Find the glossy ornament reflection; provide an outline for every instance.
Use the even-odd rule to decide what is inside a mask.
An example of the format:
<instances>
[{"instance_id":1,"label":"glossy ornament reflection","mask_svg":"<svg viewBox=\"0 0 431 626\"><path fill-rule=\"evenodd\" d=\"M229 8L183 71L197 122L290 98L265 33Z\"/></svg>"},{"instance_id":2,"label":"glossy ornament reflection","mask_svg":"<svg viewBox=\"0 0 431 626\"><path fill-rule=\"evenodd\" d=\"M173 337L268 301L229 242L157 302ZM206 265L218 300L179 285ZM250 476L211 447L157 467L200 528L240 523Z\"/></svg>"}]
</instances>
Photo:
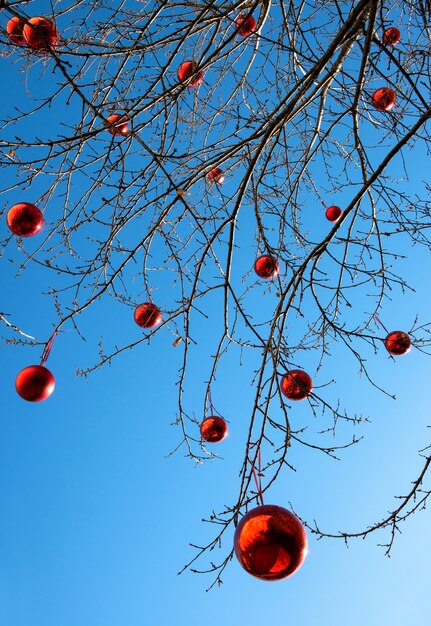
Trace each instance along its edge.
<instances>
[{"instance_id":1,"label":"glossy ornament reflection","mask_svg":"<svg viewBox=\"0 0 431 626\"><path fill-rule=\"evenodd\" d=\"M386 337L384 342L386 350L392 355L396 356L400 356L405 354L410 351L411 347L411 342L410 338L408 334L402 331L391 331Z\"/></svg>"},{"instance_id":2,"label":"glossy ornament reflection","mask_svg":"<svg viewBox=\"0 0 431 626\"><path fill-rule=\"evenodd\" d=\"M282 377L280 384L281 392L289 399L297 401L305 399L312 392L313 386L311 377L303 370L291 370Z\"/></svg>"},{"instance_id":3,"label":"glossy ornament reflection","mask_svg":"<svg viewBox=\"0 0 431 626\"><path fill-rule=\"evenodd\" d=\"M373 93L372 99L372 103L375 108L380 111L384 112L388 112L392 110L396 101L396 94L392 89L388 88L380 88Z\"/></svg>"},{"instance_id":4,"label":"glossy ornament reflection","mask_svg":"<svg viewBox=\"0 0 431 626\"><path fill-rule=\"evenodd\" d=\"M234 547L236 556L240 564L247 572L260 579L271 581L280 580L292 575L300 568L307 554L307 548L308 544L306 532L301 522L293 513L282 507L274 505L262 505L251 510L241 519L236 529L234 537Z\"/></svg>"},{"instance_id":5,"label":"glossy ornament reflection","mask_svg":"<svg viewBox=\"0 0 431 626\"><path fill-rule=\"evenodd\" d=\"M151 329L159 325L162 321L162 316L160 310L154 303L150 302L145 302L137 307L134 312L134 319L136 323L141 327L147 329Z\"/></svg>"},{"instance_id":6,"label":"glossy ornament reflection","mask_svg":"<svg viewBox=\"0 0 431 626\"><path fill-rule=\"evenodd\" d=\"M331 206L326 209L325 214L327 220L333 223L337 222L340 218L342 214L342 211L340 207L336 206Z\"/></svg>"},{"instance_id":7,"label":"glossy ornament reflection","mask_svg":"<svg viewBox=\"0 0 431 626\"><path fill-rule=\"evenodd\" d=\"M279 273L279 264L276 258L269 255L262 255L256 259L254 266L255 271L257 275L261 278L266 279L271 279L276 277Z\"/></svg>"},{"instance_id":8,"label":"glossy ornament reflection","mask_svg":"<svg viewBox=\"0 0 431 626\"><path fill-rule=\"evenodd\" d=\"M35 17L28 20L28 24L24 24L23 32L26 44L36 50L43 52L55 47L59 41L59 35L56 26L50 19L43 17Z\"/></svg>"},{"instance_id":9,"label":"glossy ornament reflection","mask_svg":"<svg viewBox=\"0 0 431 626\"><path fill-rule=\"evenodd\" d=\"M10 19L7 23L6 27L6 31L8 35L10 40L14 43L21 46L26 44L23 31L24 25L24 21L20 18L15 16Z\"/></svg>"},{"instance_id":10,"label":"glossy ornament reflection","mask_svg":"<svg viewBox=\"0 0 431 626\"><path fill-rule=\"evenodd\" d=\"M384 32L383 41L383 43L387 46L394 46L398 44L401 40L401 34L398 28L394 27L391 27Z\"/></svg>"},{"instance_id":11,"label":"glossy ornament reflection","mask_svg":"<svg viewBox=\"0 0 431 626\"><path fill-rule=\"evenodd\" d=\"M209 416L203 420L200 426L200 430L201 434L203 440L210 443L216 443L220 442L227 437L228 433L228 426L226 422L222 417L218 416Z\"/></svg>"},{"instance_id":12,"label":"glossy ornament reflection","mask_svg":"<svg viewBox=\"0 0 431 626\"><path fill-rule=\"evenodd\" d=\"M55 386L55 380L52 372L42 365L33 365L27 367L20 371L16 378L15 384L17 393L25 400L31 402L38 402L46 400L53 393Z\"/></svg>"},{"instance_id":13,"label":"glossy ornament reflection","mask_svg":"<svg viewBox=\"0 0 431 626\"><path fill-rule=\"evenodd\" d=\"M44 221L42 212L34 205L30 203L19 203L12 206L7 213L7 224L10 230L16 235L22 237L28 237L36 235L42 228Z\"/></svg>"},{"instance_id":14,"label":"glossy ornament reflection","mask_svg":"<svg viewBox=\"0 0 431 626\"><path fill-rule=\"evenodd\" d=\"M108 130L113 136L127 136L129 133L129 126L127 118L124 114L114 113L107 117L106 120L107 124L109 125Z\"/></svg>"},{"instance_id":15,"label":"glossy ornament reflection","mask_svg":"<svg viewBox=\"0 0 431 626\"><path fill-rule=\"evenodd\" d=\"M223 183L225 179L225 175L223 171L219 168L215 168L207 174L207 178L210 182L215 183L219 185L223 184Z\"/></svg>"},{"instance_id":16,"label":"glossy ornament reflection","mask_svg":"<svg viewBox=\"0 0 431 626\"><path fill-rule=\"evenodd\" d=\"M190 78L196 71L198 67L198 63L194 61L184 61L179 67L177 71L178 79L182 82L189 81L187 85L189 88L193 88L197 87L202 84L204 75L202 70L200 71L191 79Z\"/></svg>"},{"instance_id":17,"label":"glossy ornament reflection","mask_svg":"<svg viewBox=\"0 0 431 626\"><path fill-rule=\"evenodd\" d=\"M257 24L255 19L251 16L243 14L237 18L235 23L238 30L237 31L238 34L243 37L247 37L251 35L256 29Z\"/></svg>"}]
</instances>

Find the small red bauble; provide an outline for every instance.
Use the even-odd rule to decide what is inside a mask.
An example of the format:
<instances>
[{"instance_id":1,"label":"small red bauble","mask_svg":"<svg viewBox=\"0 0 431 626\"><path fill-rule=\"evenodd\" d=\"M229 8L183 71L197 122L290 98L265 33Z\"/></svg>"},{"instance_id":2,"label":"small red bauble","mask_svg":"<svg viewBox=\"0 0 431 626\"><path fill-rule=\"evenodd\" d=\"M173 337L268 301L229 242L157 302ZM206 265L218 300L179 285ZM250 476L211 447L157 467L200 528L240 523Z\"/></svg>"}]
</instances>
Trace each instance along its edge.
<instances>
[{"instance_id":1,"label":"small red bauble","mask_svg":"<svg viewBox=\"0 0 431 626\"><path fill-rule=\"evenodd\" d=\"M179 67L177 72L178 78L181 82L187 81L196 71L198 67L198 63L195 61L184 61ZM204 75L202 69L189 81L187 86L190 88L194 88L202 84Z\"/></svg>"},{"instance_id":2,"label":"small red bauble","mask_svg":"<svg viewBox=\"0 0 431 626\"><path fill-rule=\"evenodd\" d=\"M392 331L386 336L384 343L387 351L392 355L400 356L405 354L410 351L411 347L411 342L410 338L406 332L400 331Z\"/></svg>"},{"instance_id":3,"label":"small red bauble","mask_svg":"<svg viewBox=\"0 0 431 626\"><path fill-rule=\"evenodd\" d=\"M156 305L151 302L147 302L140 305L135 309L134 314L134 320L140 327L148 329L154 328L162 322L162 316L160 310Z\"/></svg>"},{"instance_id":4,"label":"small red bauble","mask_svg":"<svg viewBox=\"0 0 431 626\"><path fill-rule=\"evenodd\" d=\"M261 278L266 279L270 279L274 278L278 275L279 271L279 264L277 260L273 257L269 255L262 255L256 259L254 266L255 271L257 275Z\"/></svg>"},{"instance_id":5,"label":"small red bauble","mask_svg":"<svg viewBox=\"0 0 431 626\"><path fill-rule=\"evenodd\" d=\"M116 113L112 114L106 118L106 121L109 126L108 131L114 136L125 136L129 134L129 126L126 115Z\"/></svg>"},{"instance_id":6,"label":"small red bauble","mask_svg":"<svg viewBox=\"0 0 431 626\"><path fill-rule=\"evenodd\" d=\"M203 440L210 443L217 443L225 439L228 434L228 427L226 421L222 417L216 416L209 416L203 420L200 426L200 430L201 434Z\"/></svg>"},{"instance_id":7,"label":"small red bauble","mask_svg":"<svg viewBox=\"0 0 431 626\"><path fill-rule=\"evenodd\" d=\"M8 21L6 26L6 30L10 40L14 43L21 46L26 44L23 32L24 25L24 21L19 17L14 16Z\"/></svg>"},{"instance_id":8,"label":"small red bauble","mask_svg":"<svg viewBox=\"0 0 431 626\"><path fill-rule=\"evenodd\" d=\"M396 101L396 94L392 89L388 88L380 88L373 94L372 99L372 103L375 108L380 111L387 112L391 111Z\"/></svg>"},{"instance_id":9,"label":"small red bauble","mask_svg":"<svg viewBox=\"0 0 431 626\"><path fill-rule=\"evenodd\" d=\"M207 179L211 182L215 183L219 185L223 184L223 183L225 179L225 175L223 171L219 168L215 168L209 172L207 176Z\"/></svg>"},{"instance_id":10,"label":"small red bauble","mask_svg":"<svg viewBox=\"0 0 431 626\"><path fill-rule=\"evenodd\" d=\"M42 212L34 205L30 203L19 203L12 206L7 213L7 225L14 234L23 237L29 237L37 234L41 229L44 223Z\"/></svg>"},{"instance_id":11,"label":"small red bauble","mask_svg":"<svg viewBox=\"0 0 431 626\"><path fill-rule=\"evenodd\" d=\"M401 40L401 34L398 28L394 27L391 27L384 32L383 41L383 43L387 46L394 46L398 44Z\"/></svg>"},{"instance_id":12,"label":"small red bauble","mask_svg":"<svg viewBox=\"0 0 431 626\"><path fill-rule=\"evenodd\" d=\"M59 41L59 35L56 26L50 19L42 17L35 17L28 20L28 24L25 24L23 30L25 41L27 45L36 50L42 51L46 51L56 46Z\"/></svg>"},{"instance_id":13,"label":"small red bauble","mask_svg":"<svg viewBox=\"0 0 431 626\"><path fill-rule=\"evenodd\" d=\"M305 371L299 370L291 370L282 377L280 384L282 393L288 398L292 400L303 400L311 393L313 386L312 379Z\"/></svg>"},{"instance_id":14,"label":"small red bauble","mask_svg":"<svg viewBox=\"0 0 431 626\"><path fill-rule=\"evenodd\" d=\"M236 20L235 24L238 30L237 31L240 36L245 37L250 36L256 29L257 24L255 19L251 16L244 15L240 15Z\"/></svg>"},{"instance_id":15,"label":"small red bauble","mask_svg":"<svg viewBox=\"0 0 431 626\"><path fill-rule=\"evenodd\" d=\"M55 380L53 374L45 367L41 365L33 365L27 367L20 371L16 378L15 384L17 393L26 401L35 402L39 402L45 400L53 393L55 386Z\"/></svg>"},{"instance_id":16,"label":"small red bauble","mask_svg":"<svg viewBox=\"0 0 431 626\"><path fill-rule=\"evenodd\" d=\"M292 575L299 569L307 555L307 548L308 544L306 532L301 522L293 513L282 507L274 505L262 505L251 510L241 519L236 529L234 537L234 547L236 556L244 569L249 573L258 578L270 581L282 579Z\"/></svg>"},{"instance_id":17,"label":"small red bauble","mask_svg":"<svg viewBox=\"0 0 431 626\"><path fill-rule=\"evenodd\" d=\"M340 207L336 206L331 206L326 209L325 214L327 220L334 223L338 221L342 215L342 211Z\"/></svg>"}]
</instances>

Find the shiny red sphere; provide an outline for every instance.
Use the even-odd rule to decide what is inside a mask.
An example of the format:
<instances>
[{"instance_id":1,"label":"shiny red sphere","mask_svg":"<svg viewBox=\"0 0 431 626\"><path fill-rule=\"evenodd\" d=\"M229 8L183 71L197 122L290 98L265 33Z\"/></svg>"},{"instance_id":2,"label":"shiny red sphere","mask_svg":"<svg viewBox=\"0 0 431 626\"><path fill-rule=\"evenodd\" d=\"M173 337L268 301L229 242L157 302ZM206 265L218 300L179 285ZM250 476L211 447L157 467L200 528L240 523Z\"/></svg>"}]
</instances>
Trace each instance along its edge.
<instances>
[{"instance_id":1,"label":"shiny red sphere","mask_svg":"<svg viewBox=\"0 0 431 626\"><path fill-rule=\"evenodd\" d=\"M7 213L7 224L10 230L16 235L23 237L28 237L36 235L42 228L44 221L42 212L34 205L30 203L19 203L12 206Z\"/></svg>"},{"instance_id":2,"label":"shiny red sphere","mask_svg":"<svg viewBox=\"0 0 431 626\"><path fill-rule=\"evenodd\" d=\"M398 356L403 355L410 351L411 347L411 342L410 338L408 334L402 331L392 331L386 336L384 343L387 351L392 355Z\"/></svg>"},{"instance_id":3,"label":"shiny red sphere","mask_svg":"<svg viewBox=\"0 0 431 626\"><path fill-rule=\"evenodd\" d=\"M274 278L278 275L279 271L279 264L277 260L273 257L269 255L262 255L256 259L254 266L255 271L257 275L261 278L266 279L270 279Z\"/></svg>"},{"instance_id":4,"label":"shiny red sphere","mask_svg":"<svg viewBox=\"0 0 431 626\"><path fill-rule=\"evenodd\" d=\"M134 312L134 320L140 327L148 329L154 328L162 322L162 316L160 310L156 305L151 302L145 302L137 307Z\"/></svg>"},{"instance_id":5,"label":"shiny red sphere","mask_svg":"<svg viewBox=\"0 0 431 626\"><path fill-rule=\"evenodd\" d=\"M342 215L342 211L340 207L336 206L331 206L326 209L325 214L327 220L334 223L338 221Z\"/></svg>"},{"instance_id":6,"label":"shiny red sphere","mask_svg":"<svg viewBox=\"0 0 431 626\"><path fill-rule=\"evenodd\" d=\"M21 46L26 44L23 32L24 25L24 21L20 18L15 16L10 19L7 23L6 27L6 31L8 35L10 40L14 43Z\"/></svg>"},{"instance_id":7,"label":"shiny red sphere","mask_svg":"<svg viewBox=\"0 0 431 626\"><path fill-rule=\"evenodd\" d=\"M129 126L126 115L116 113L112 114L106 118L106 121L109 126L108 131L114 136L125 136L129 134Z\"/></svg>"},{"instance_id":8,"label":"shiny red sphere","mask_svg":"<svg viewBox=\"0 0 431 626\"><path fill-rule=\"evenodd\" d=\"M56 46L59 41L59 34L55 25L50 19L43 17L35 17L28 20L28 24L25 24L23 30L25 41L27 45L36 50L42 51L46 51Z\"/></svg>"},{"instance_id":9,"label":"shiny red sphere","mask_svg":"<svg viewBox=\"0 0 431 626\"><path fill-rule=\"evenodd\" d=\"M225 179L225 175L223 171L219 168L215 168L209 172L207 176L207 179L211 182L221 185L224 181Z\"/></svg>"},{"instance_id":10,"label":"shiny red sphere","mask_svg":"<svg viewBox=\"0 0 431 626\"><path fill-rule=\"evenodd\" d=\"M376 90L372 97L372 103L375 108L380 111L384 112L388 112L392 110L396 101L396 94L392 89L388 88L381 88Z\"/></svg>"},{"instance_id":11,"label":"shiny red sphere","mask_svg":"<svg viewBox=\"0 0 431 626\"><path fill-rule=\"evenodd\" d=\"M228 426L226 422L222 417L216 416L209 416L203 420L200 426L200 430L201 434L203 440L210 443L216 443L220 442L227 437L228 433Z\"/></svg>"},{"instance_id":12,"label":"shiny red sphere","mask_svg":"<svg viewBox=\"0 0 431 626\"><path fill-rule=\"evenodd\" d=\"M41 365L33 365L27 367L20 371L16 378L15 384L17 393L26 401L35 402L39 402L45 400L53 393L55 386L55 380L53 374L45 367Z\"/></svg>"},{"instance_id":13,"label":"shiny red sphere","mask_svg":"<svg viewBox=\"0 0 431 626\"><path fill-rule=\"evenodd\" d=\"M235 25L236 23L237 31L240 36L245 37L250 36L256 29L257 24L255 19L251 16L244 15L240 15L236 20Z\"/></svg>"},{"instance_id":14,"label":"shiny red sphere","mask_svg":"<svg viewBox=\"0 0 431 626\"><path fill-rule=\"evenodd\" d=\"M262 505L251 510L241 519L236 529L234 537L234 547L236 556L242 567L249 573L258 578L270 581L283 579L295 573L301 566L307 554L308 543L305 528L297 517L285 508L274 505Z\"/></svg>"},{"instance_id":15,"label":"shiny red sphere","mask_svg":"<svg viewBox=\"0 0 431 626\"><path fill-rule=\"evenodd\" d=\"M401 34L398 28L394 27L391 27L384 32L383 41L383 43L387 46L394 46L398 44L401 40Z\"/></svg>"},{"instance_id":16,"label":"shiny red sphere","mask_svg":"<svg viewBox=\"0 0 431 626\"><path fill-rule=\"evenodd\" d=\"M196 71L198 67L198 63L194 61L184 61L179 67L177 72L178 78L181 82L187 81L190 79L187 86L190 88L194 88L202 84L204 75L202 70L200 71L191 79L190 78Z\"/></svg>"},{"instance_id":17,"label":"shiny red sphere","mask_svg":"<svg viewBox=\"0 0 431 626\"><path fill-rule=\"evenodd\" d=\"M282 393L288 398L292 400L303 400L312 392L313 386L312 379L305 371L299 370L291 370L282 377L280 384Z\"/></svg>"}]
</instances>

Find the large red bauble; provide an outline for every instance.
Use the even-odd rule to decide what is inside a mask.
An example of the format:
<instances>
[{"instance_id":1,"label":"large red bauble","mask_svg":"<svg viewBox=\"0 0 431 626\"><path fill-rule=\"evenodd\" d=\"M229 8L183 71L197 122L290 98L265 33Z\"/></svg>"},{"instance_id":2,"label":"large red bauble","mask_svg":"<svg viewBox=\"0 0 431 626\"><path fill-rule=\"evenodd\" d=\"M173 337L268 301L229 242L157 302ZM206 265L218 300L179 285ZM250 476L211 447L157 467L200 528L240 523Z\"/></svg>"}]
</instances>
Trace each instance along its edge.
<instances>
[{"instance_id":1,"label":"large red bauble","mask_svg":"<svg viewBox=\"0 0 431 626\"><path fill-rule=\"evenodd\" d=\"M273 257L269 255L262 255L256 259L254 266L255 271L257 275L261 278L266 279L270 279L274 278L278 275L279 271L279 264L277 260Z\"/></svg>"},{"instance_id":2,"label":"large red bauble","mask_svg":"<svg viewBox=\"0 0 431 626\"><path fill-rule=\"evenodd\" d=\"M143 328L150 329L155 327L162 322L162 316L160 310L156 305L151 302L145 302L137 307L134 312L134 317L135 321L139 326Z\"/></svg>"},{"instance_id":3,"label":"large red bauble","mask_svg":"<svg viewBox=\"0 0 431 626\"><path fill-rule=\"evenodd\" d=\"M282 393L288 398L292 400L303 400L311 393L313 386L312 379L305 371L299 370L291 370L282 377L280 384Z\"/></svg>"},{"instance_id":4,"label":"large red bauble","mask_svg":"<svg viewBox=\"0 0 431 626\"><path fill-rule=\"evenodd\" d=\"M20 371L16 378L15 384L17 393L25 400L32 402L37 402L45 400L53 393L55 386L55 380L53 374L45 367L41 365L33 365L27 367Z\"/></svg>"},{"instance_id":5,"label":"large red bauble","mask_svg":"<svg viewBox=\"0 0 431 626\"><path fill-rule=\"evenodd\" d=\"M125 136L129 134L129 126L126 115L115 113L107 117L106 120L109 126L108 131L114 136Z\"/></svg>"},{"instance_id":6,"label":"large red bauble","mask_svg":"<svg viewBox=\"0 0 431 626\"><path fill-rule=\"evenodd\" d=\"M302 564L307 554L307 548L308 544L306 532L301 522L293 513L282 507L274 505L262 505L251 510L241 519L236 529L234 537L234 545L235 553L240 563L245 570L257 578L270 581L283 579L295 573Z\"/></svg>"},{"instance_id":7,"label":"large red bauble","mask_svg":"<svg viewBox=\"0 0 431 626\"><path fill-rule=\"evenodd\" d=\"M410 338L408 334L402 331L392 331L386 336L384 343L387 350L390 354L398 356L403 355L410 351L411 347L411 342Z\"/></svg>"},{"instance_id":8,"label":"large red bauble","mask_svg":"<svg viewBox=\"0 0 431 626\"><path fill-rule=\"evenodd\" d=\"M27 45L36 50L42 51L46 51L56 46L59 41L59 35L56 26L50 19L43 17L35 17L28 20L28 24L25 24L23 30L24 37Z\"/></svg>"},{"instance_id":9,"label":"large red bauble","mask_svg":"<svg viewBox=\"0 0 431 626\"><path fill-rule=\"evenodd\" d=\"M246 37L252 34L256 29L257 24L255 19L251 16L244 15L240 15L236 20L235 24L236 24L238 34L243 37Z\"/></svg>"},{"instance_id":10,"label":"large red bauble","mask_svg":"<svg viewBox=\"0 0 431 626\"><path fill-rule=\"evenodd\" d=\"M391 27L384 32L383 41L383 43L387 46L394 46L398 44L401 40L401 34L398 28L394 27Z\"/></svg>"},{"instance_id":11,"label":"large red bauble","mask_svg":"<svg viewBox=\"0 0 431 626\"><path fill-rule=\"evenodd\" d=\"M23 237L29 237L37 234L41 230L44 221L42 212L34 205L30 203L19 203L12 206L7 213L7 225L14 234Z\"/></svg>"},{"instance_id":12,"label":"large red bauble","mask_svg":"<svg viewBox=\"0 0 431 626\"><path fill-rule=\"evenodd\" d=\"M188 80L196 71L199 64L195 61L184 61L179 67L177 72L178 78L181 82ZM202 69L189 81L187 86L190 88L196 87L202 84L204 75Z\"/></svg>"},{"instance_id":13,"label":"large red bauble","mask_svg":"<svg viewBox=\"0 0 431 626\"><path fill-rule=\"evenodd\" d=\"M372 103L375 108L380 111L387 112L391 111L396 101L396 94L392 89L388 88L381 88L376 90L372 97Z\"/></svg>"},{"instance_id":14,"label":"large red bauble","mask_svg":"<svg viewBox=\"0 0 431 626\"><path fill-rule=\"evenodd\" d=\"M342 215L342 211L340 207L336 206L331 206L326 209L325 214L327 220L334 223L338 221Z\"/></svg>"},{"instance_id":15,"label":"large red bauble","mask_svg":"<svg viewBox=\"0 0 431 626\"><path fill-rule=\"evenodd\" d=\"M6 26L6 30L10 40L14 43L18 45L25 45L26 43L23 32L24 25L24 21L20 18L15 16L8 21Z\"/></svg>"},{"instance_id":16,"label":"large red bauble","mask_svg":"<svg viewBox=\"0 0 431 626\"><path fill-rule=\"evenodd\" d=\"M226 421L222 417L216 416L209 416L203 420L200 426L200 430L201 434L203 440L210 443L217 443L225 439L228 434L228 427Z\"/></svg>"},{"instance_id":17,"label":"large red bauble","mask_svg":"<svg viewBox=\"0 0 431 626\"><path fill-rule=\"evenodd\" d=\"M207 179L211 182L221 185L224 181L225 179L225 175L223 171L219 168L215 168L209 172L207 176Z\"/></svg>"}]
</instances>

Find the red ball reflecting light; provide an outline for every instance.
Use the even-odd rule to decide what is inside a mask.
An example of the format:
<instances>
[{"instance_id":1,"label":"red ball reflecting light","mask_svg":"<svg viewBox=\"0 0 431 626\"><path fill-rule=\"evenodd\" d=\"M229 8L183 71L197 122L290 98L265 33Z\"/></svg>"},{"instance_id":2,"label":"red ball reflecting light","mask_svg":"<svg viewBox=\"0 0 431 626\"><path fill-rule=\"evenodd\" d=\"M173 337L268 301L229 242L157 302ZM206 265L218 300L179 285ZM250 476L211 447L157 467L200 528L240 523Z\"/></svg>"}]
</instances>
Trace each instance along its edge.
<instances>
[{"instance_id":1,"label":"red ball reflecting light","mask_svg":"<svg viewBox=\"0 0 431 626\"><path fill-rule=\"evenodd\" d=\"M239 16L236 20L235 24L238 29L238 34L243 37L249 36L255 31L257 26L256 21L252 16L248 16L243 14Z\"/></svg>"},{"instance_id":2,"label":"red ball reflecting light","mask_svg":"<svg viewBox=\"0 0 431 626\"><path fill-rule=\"evenodd\" d=\"M209 416L203 420L200 426L200 430L201 434L203 440L210 443L216 443L220 442L227 437L228 433L228 427L226 421L222 417L216 416Z\"/></svg>"},{"instance_id":3,"label":"red ball reflecting light","mask_svg":"<svg viewBox=\"0 0 431 626\"><path fill-rule=\"evenodd\" d=\"M380 88L373 94L372 99L372 103L375 108L380 111L387 112L391 111L396 101L396 94L392 89L388 88Z\"/></svg>"},{"instance_id":4,"label":"red ball reflecting light","mask_svg":"<svg viewBox=\"0 0 431 626\"><path fill-rule=\"evenodd\" d=\"M28 203L19 203L12 206L7 213L7 225L14 234L23 237L29 237L37 234L41 230L44 221L42 213L35 205Z\"/></svg>"},{"instance_id":5,"label":"red ball reflecting light","mask_svg":"<svg viewBox=\"0 0 431 626\"><path fill-rule=\"evenodd\" d=\"M387 336L384 343L387 351L391 354L398 356L403 355L410 351L411 347L411 342L410 338L406 332L400 331L391 331Z\"/></svg>"},{"instance_id":6,"label":"red ball reflecting light","mask_svg":"<svg viewBox=\"0 0 431 626\"><path fill-rule=\"evenodd\" d=\"M278 275L279 271L279 264L277 260L273 257L269 255L262 255L256 259L254 266L255 271L257 275L261 278L266 279L270 279L274 278Z\"/></svg>"},{"instance_id":7,"label":"red ball reflecting light","mask_svg":"<svg viewBox=\"0 0 431 626\"><path fill-rule=\"evenodd\" d=\"M308 544L306 532L301 522L294 514L280 506L272 505L262 505L251 510L241 519L236 529L234 537L234 547L236 556L244 569L249 573L258 578L269 581L282 579L292 575L300 568L307 554L307 548Z\"/></svg>"},{"instance_id":8,"label":"red ball reflecting light","mask_svg":"<svg viewBox=\"0 0 431 626\"><path fill-rule=\"evenodd\" d=\"M53 393L55 386L55 380L53 374L45 367L41 365L33 365L27 367L20 371L16 378L15 384L17 393L26 401L35 402L39 402L45 400Z\"/></svg>"},{"instance_id":9,"label":"red ball reflecting light","mask_svg":"<svg viewBox=\"0 0 431 626\"><path fill-rule=\"evenodd\" d=\"M198 66L198 63L194 61L184 61L179 67L177 72L178 78L181 82L187 81L196 71ZM194 88L202 84L204 75L202 69L189 81L187 86L190 88Z\"/></svg>"},{"instance_id":10,"label":"red ball reflecting light","mask_svg":"<svg viewBox=\"0 0 431 626\"><path fill-rule=\"evenodd\" d=\"M223 184L223 183L225 179L225 175L223 171L219 168L215 168L209 172L207 176L207 179L211 182L215 183L219 185Z\"/></svg>"},{"instance_id":11,"label":"red ball reflecting light","mask_svg":"<svg viewBox=\"0 0 431 626\"><path fill-rule=\"evenodd\" d=\"M59 41L59 35L56 26L50 19L42 17L35 17L28 20L28 24L25 24L23 30L25 41L27 45L36 50L42 51L46 51L56 46Z\"/></svg>"},{"instance_id":12,"label":"red ball reflecting light","mask_svg":"<svg viewBox=\"0 0 431 626\"><path fill-rule=\"evenodd\" d=\"M108 131L114 136L125 136L129 134L129 126L126 115L116 113L112 114L106 118L106 121L109 126Z\"/></svg>"},{"instance_id":13,"label":"red ball reflecting light","mask_svg":"<svg viewBox=\"0 0 431 626\"><path fill-rule=\"evenodd\" d=\"M312 391L313 385L311 377L304 371L300 370L291 370L282 377L280 384L282 393L288 398L292 400L304 400Z\"/></svg>"},{"instance_id":14,"label":"red ball reflecting light","mask_svg":"<svg viewBox=\"0 0 431 626\"><path fill-rule=\"evenodd\" d=\"M162 322L162 316L160 310L156 305L151 302L147 302L140 305L135 309L134 314L134 320L140 327L148 329L154 328Z\"/></svg>"},{"instance_id":15,"label":"red ball reflecting light","mask_svg":"<svg viewBox=\"0 0 431 626\"><path fill-rule=\"evenodd\" d=\"M325 214L327 220L334 223L338 221L342 215L342 211L340 207L336 206L331 206L326 209Z\"/></svg>"},{"instance_id":16,"label":"red ball reflecting light","mask_svg":"<svg viewBox=\"0 0 431 626\"><path fill-rule=\"evenodd\" d=\"M10 40L14 43L18 45L25 45L26 43L23 32L24 25L24 21L20 18L15 16L8 21L6 26L6 30Z\"/></svg>"},{"instance_id":17,"label":"red ball reflecting light","mask_svg":"<svg viewBox=\"0 0 431 626\"><path fill-rule=\"evenodd\" d=\"M398 28L394 27L391 27L384 32L383 41L383 43L387 46L394 46L398 44L401 40L401 34Z\"/></svg>"}]
</instances>

